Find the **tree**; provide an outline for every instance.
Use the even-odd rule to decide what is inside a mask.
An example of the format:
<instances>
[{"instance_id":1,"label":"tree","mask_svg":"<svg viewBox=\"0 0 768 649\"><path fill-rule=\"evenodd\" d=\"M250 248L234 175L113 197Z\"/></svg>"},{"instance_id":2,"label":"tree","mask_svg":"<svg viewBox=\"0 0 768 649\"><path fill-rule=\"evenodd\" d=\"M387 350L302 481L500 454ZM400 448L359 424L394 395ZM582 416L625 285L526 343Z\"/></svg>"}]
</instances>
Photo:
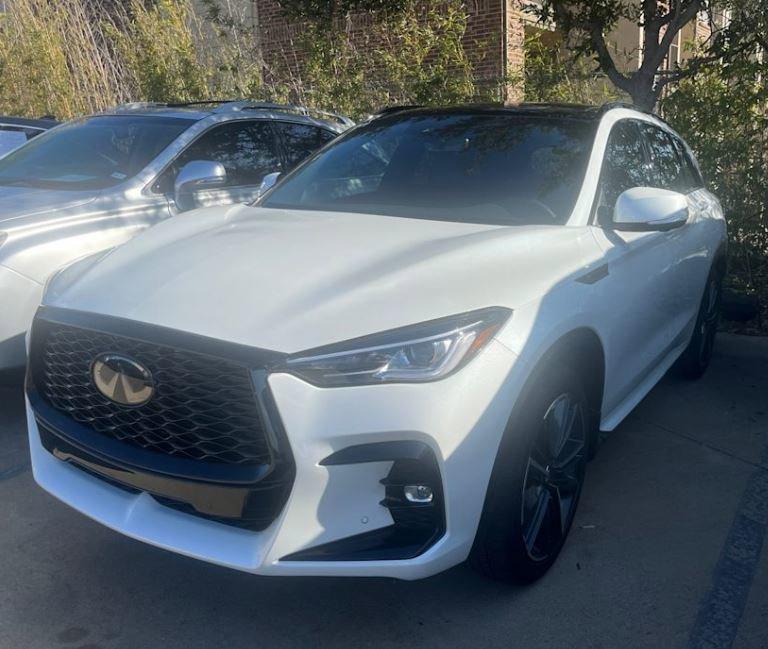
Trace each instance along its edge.
<instances>
[{"instance_id":1,"label":"tree","mask_svg":"<svg viewBox=\"0 0 768 649\"><path fill-rule=\"evenodd\" d=\"M655 106L665 86L694 72L691 67L662 71L661 68L671 46L681 29L707 7L707 0L644 0L636 2L621 0L544 0L538 9L533 9L541 21L552 21L564 35L568 44L577 54L594 58L603 72L616 87L631 96L634 103L649 110ZM637 70L621 71L609 47L606 36L623 17L643 28L642 61Z\"/></svg>"},{"instance_id":2,"label":"tree","mask_svg":"<svg viewBox=\"0 0 768 649\"><path fill-rule=\"evenodd\" d=\"M718 0L717 9L728 14L728 22L720 29L715 31L707 46L707 52L702 58L704 63L717 65L718 63L757 66L765 70L768 64L768 0Z\"/></svg>"}]
</instances>

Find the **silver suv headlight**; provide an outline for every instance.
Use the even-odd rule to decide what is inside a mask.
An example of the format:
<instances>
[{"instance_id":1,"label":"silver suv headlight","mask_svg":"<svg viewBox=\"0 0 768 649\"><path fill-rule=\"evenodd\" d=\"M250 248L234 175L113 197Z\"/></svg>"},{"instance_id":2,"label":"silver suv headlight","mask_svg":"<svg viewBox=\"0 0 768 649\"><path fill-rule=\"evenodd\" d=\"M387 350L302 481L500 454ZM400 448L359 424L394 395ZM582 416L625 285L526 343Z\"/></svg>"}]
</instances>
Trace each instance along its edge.
<instances>
[{"instance_id":1,"label":"silver suv headlight","mask_svg":"<svg viewBox=\"0 0 768 649\"><path fill-rule=\"evenodd\" d=\"M294 374L315 385L323 387L335 387L400 382L426 382L442 379L461 368L482 350L511 315L511 310L500 307L492 307L401 328L305 352L288 359L280 370Z\"/></svg>"}]
</instances>

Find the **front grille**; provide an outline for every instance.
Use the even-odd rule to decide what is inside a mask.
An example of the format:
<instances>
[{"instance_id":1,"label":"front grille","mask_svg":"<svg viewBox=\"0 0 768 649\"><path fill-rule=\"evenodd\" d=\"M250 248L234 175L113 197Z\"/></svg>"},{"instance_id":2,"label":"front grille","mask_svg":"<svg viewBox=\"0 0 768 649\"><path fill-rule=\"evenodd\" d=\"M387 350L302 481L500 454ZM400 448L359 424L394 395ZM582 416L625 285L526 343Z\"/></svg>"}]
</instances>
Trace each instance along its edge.
<instances>
[{"instance_id":1,"label":"front grille","mask_svg":"<svg viewBox=\"0 0 768 649\"><path fill-rule=\"evenodd\" d=\"M51 322L39 330L40 337L35 340L36 354L34 382L41 397L51 407L94 432L155 453L209 463L244 466L270 464L271 456L249 369L230 360L136 339ZM150 401L141 406L129 407L112 402L101 394L92 381L91 368L94 358L105 353L117 353L132 357L152 372L155 393Z\"/></svg>"}]
</instances>

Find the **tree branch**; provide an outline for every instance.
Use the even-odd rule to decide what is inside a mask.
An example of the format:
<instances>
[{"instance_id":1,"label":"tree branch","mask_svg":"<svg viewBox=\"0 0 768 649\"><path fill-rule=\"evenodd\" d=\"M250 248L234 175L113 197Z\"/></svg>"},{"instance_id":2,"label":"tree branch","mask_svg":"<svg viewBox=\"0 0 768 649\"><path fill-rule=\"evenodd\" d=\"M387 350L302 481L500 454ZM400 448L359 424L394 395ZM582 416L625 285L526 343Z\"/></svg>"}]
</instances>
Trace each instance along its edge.
<instances>
[{"instance_id":1,"label":"tree branch","mask_svg":"<svg viewBox=\"0 0 768 649\"><path fill-rule=\"evenodd\" d=\"M669 22L661 41L656 40L654 47L648 48L644 54L641 70L646 73L651 72L655 72L661 65L666 57L673 40L681 29L696 16L703 6L703 0L693 0L683 9L683 0L676 0L674 10L670 10L670 13L675 12L672 18Z\"/></svg>"},{"instance_id":2,"label":"tree branch","mask_svg":"<svg viewBox=\"0 0 768 649\"><path fill-rule=\"evenodd\" d=\"M604 37L601 24L595 21L591 21L588 26L590 40L596 56L601 67L612 83L623 91L630 93L632 85L630 78L619 72L610 53Z\"/></svg>"}]
</instances>

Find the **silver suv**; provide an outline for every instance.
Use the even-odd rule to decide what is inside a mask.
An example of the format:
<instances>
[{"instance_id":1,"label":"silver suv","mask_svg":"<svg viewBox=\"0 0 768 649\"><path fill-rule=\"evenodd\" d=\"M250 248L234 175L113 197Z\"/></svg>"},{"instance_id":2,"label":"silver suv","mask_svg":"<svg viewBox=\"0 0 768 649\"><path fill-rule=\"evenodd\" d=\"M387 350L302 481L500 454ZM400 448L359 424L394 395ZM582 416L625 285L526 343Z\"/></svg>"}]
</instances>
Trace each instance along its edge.
<instances>
[{"instance_id":1,"label":"silver suv","mask_svg":"<svg viewBox=\"0 0 768 649\"><path fill-rule=\"evenodd\" d=\"M163 219L194 208L251 201L281 173L285 173L353 124L348 118L302 107L243 101L182 104L129 104L104 113L75 120L48 131L0 160L0 300L6 308L0 320L0 370L21 366L24 362L23 338L41 297L44 283L55 270L81 257L108 250Z\"/></svg>"}]
</instances>

